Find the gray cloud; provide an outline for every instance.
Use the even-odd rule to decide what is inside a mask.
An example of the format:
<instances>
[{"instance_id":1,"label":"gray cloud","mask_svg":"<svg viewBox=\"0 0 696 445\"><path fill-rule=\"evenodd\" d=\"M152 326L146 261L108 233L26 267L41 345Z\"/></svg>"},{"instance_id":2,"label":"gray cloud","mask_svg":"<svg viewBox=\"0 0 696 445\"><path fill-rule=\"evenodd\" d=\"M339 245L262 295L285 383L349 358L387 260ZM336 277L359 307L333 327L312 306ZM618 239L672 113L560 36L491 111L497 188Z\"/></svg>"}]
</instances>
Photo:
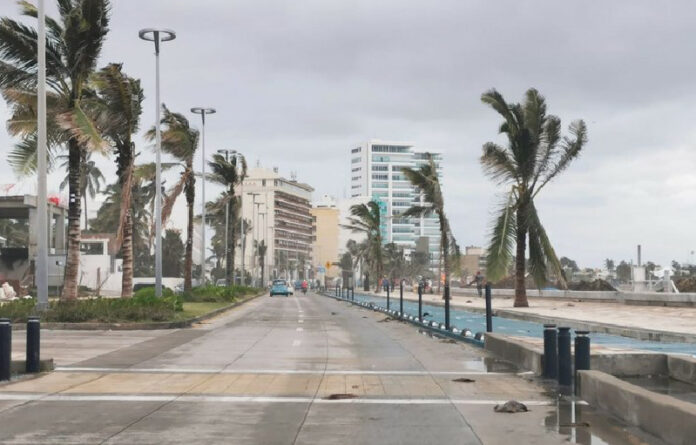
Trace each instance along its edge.
<instances>
[{"instance_id":1,"label":"gray cloud","mask_svg":"<svg viewBox=\"0 0 696 445\"><path fill-rule=\"evenodd\" d=\"M539 209L558 252L588 265L598 265L605 257L630 258L635 243L644 243L647 257L656 261L683 260L696 241L690 226L694 216L694 132L692 123L696 110L696 93L692 80L696 67L696 41L690 37L696 12L692 2L615 1L561 2L549 1L352 1L225 1L114 1L112 27L101 62L123 61L130 74L142 78L147 96L142 128L152 125L154 114L154 62L151 48L137 39L137 29L160 24L177 30L179 38L163 47L162 99L174 110L185 111L198 104L218 107L208 126L209 149L233 146L267 166L278 165L283 172L297 171L301 179L314 185L319 193L341 194L346 188L347 151L355 144L371 137L408 140L446 153L445 179L447 204L461 245L484 243L490 212L502 190L482 175L478 160L482 143L497 139L498 116L479 102L481 92L496 86L509 100L520 100L526 88L534 86L547 96L551 112L562 117L564 124L581 117L588 123L590 143L576 164L539 196ZM16 16L16 7L7 0L0 5L0 15ZM6 148L12 141L0 131L0 143ZM113 174L111 162L103 159L102 166ZM10 175L7 166L1 166L0 173ZM3 104L0 117L7 118Z\"/></svg>"}]
</instances>

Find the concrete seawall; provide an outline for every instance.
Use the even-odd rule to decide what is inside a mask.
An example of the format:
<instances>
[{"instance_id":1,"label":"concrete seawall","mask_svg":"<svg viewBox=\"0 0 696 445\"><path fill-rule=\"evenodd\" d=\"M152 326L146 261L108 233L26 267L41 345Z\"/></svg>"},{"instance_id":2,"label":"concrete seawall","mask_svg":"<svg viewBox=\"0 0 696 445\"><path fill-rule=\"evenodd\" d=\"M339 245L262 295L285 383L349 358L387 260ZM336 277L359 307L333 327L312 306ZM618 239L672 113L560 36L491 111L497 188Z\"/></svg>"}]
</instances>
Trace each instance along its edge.
<instances>
[{"instance_id":1,"label":"concrete seawall","mask_svg":"<svg viewBox=\"0 0 696 445\"><path fill-rule=\"evenodd\" d=\"M563 300L577 300L599 302L608 302L641 305L676 306L687 306L691 307L696 306L696 293L668 293L650 292L643 293L612 291L584 291L562 290L547 290L527 289L527 296L534 298L543 298ZM454 296L478 296L477 290L472 288L452 288L450 293ZM492 289L492 296L499 298L513 298L515 293L514 289Z\"/></svg>"},{"instance_id":2,"label":"concrete seawall","mask_svg":"<svg viewBox=\"0 0 696 445\"><path fill-rule=\"evenodd\" d=\"M638 427L674 445L693 445L696 437L696 405L679 400L671 396L655 393L623 381L611 375L597 371L581 371L577 374L580 381L580 397L591 405L606 411L630 424Z\"/></svg>"}]
</instances>

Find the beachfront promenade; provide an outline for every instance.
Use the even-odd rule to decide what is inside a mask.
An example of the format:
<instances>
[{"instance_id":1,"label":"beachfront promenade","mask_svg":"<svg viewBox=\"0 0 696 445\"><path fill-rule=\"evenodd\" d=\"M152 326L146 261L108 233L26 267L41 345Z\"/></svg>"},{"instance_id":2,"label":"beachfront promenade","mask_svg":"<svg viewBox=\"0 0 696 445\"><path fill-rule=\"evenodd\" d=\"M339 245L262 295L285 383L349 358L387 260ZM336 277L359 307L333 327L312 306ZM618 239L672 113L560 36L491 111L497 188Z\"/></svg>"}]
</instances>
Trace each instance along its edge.
<instances>
[{"instance_id":1,"label":"beachfront promenade","mask_svg":"<svg viewBox=\"0 0 696 445\"><path fill-rule=\"evenodd\" d=\"M540 382L510 366L488 357L486 352L473 346L423 335L413 326L384 318L383 314L312 294L287 298L262 296L217 318L189 329L148 331L43 331L43 357L54 357L58 370L35 378L18 380L0 387L0 443L183 443L298 444L412 444L435 443L460 444L509 444L513 436L515 443L566 444L569 432L559 425L557 400ZM595 434L621 438L611 443L644 443L619 424L611 423L582 406ZM530 413L500 414L492 411L495 404L512 399L527 403ZM15 350L22 351L22 335L15 335Z\"/></svg>"}]
</instances>

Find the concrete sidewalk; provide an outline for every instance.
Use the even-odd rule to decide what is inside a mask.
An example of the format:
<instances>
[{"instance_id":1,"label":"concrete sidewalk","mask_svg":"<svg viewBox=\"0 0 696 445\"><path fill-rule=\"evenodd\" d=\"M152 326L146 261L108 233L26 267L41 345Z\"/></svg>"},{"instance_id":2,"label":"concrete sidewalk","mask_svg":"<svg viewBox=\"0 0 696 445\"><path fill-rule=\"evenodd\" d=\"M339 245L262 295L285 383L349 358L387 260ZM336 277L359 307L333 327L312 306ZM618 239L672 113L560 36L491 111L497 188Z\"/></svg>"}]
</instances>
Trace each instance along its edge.
<instances>
[{"instance_id":1,"label":"concrete sidewalk","mask_svg":"<svg viewBox=\"0 0 696 445\"><path fill-rule=\"evenodd\" d=\"M538 321L534 316L544 317L550 320L563 319L591 324L613 326L643 331L644 330L657 332L672 333L684 338L675 341L685 341L696 342L696 308L687 307L640 306L606 302L567 301L551 300L543 298L529 298L529 308L513 308L514 299L509 298L493 298L492 305L494 311L502 311L501 315L516 314L519 319ZM477 297L456 295L451 297L451 304L462 309L468 309L478 312L485 310L485 299ZM432 304L443 305L442 296L436 294L423 294L423 301ZM412 292L404 292L404 298L413 301L419 300L417 294ZM386 296L384 292L380 294L371 294L382 297ZM391 295L398 297L398 289Z\"/></svg>"}]
</instances>

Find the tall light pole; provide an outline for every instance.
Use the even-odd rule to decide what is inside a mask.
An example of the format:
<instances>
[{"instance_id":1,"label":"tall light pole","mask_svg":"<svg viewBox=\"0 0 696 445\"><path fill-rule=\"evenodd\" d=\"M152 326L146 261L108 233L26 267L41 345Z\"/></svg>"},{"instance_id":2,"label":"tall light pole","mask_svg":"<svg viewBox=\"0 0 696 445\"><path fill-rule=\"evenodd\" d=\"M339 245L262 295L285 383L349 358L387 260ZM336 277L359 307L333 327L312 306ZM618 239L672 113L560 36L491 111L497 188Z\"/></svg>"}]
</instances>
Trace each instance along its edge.
<instances>
[{"instance_id":1,"label":"tall light pole","mask_svg":"<svg viewBox=\"0 0 696 445\"><path fill-rule=\"evenodd\" d=\"M161 165L161 144L160 111L161 106L160 95L160 43L170 41L175 39L176 35L174 31L167 29L146 28L139 31L139 37L144 40L154 42L155 49L156 69L156 121L155 125L156 135L156 163L155 186L156 191L155 202L155 294L158 298L162 296L162 217Z\"/></svg>"},{"instance_id":2,"label":"tall light pole","mask_svg":"<svg viewBox=\"0 0 696 445\"><path fill-rule=\"evenodd\" d=\"M246 243L245 242L244 226L243 207L242 209L242 215L241 219L242 229L242 285L246 284L245 283L244 267L245 263L245 247ZM255 202L256 196L260 195L260 193L249 193L248 195L252 196L252 222L254 218L254 212ZM252 248L253 246L253 231L252 233ZM252 231L254 228L252 225ZM243 197L243 192L242 195ZM252 266L253 268L253 263Z\"/></svg>"},{"instance_id":3,"label":"tall light pole","mask_svg":"<svg viewBox=\"0 0 696 445\"><path fill-rule=\"evenodd\" d=\"M205 248L206 244L205 231L206 222L205 193L205 186L206 182L205 169L206 160L205 151L205 118L207 114L213 114L217 111L213 108L194 107L190 109L192 113L201 115L202 123L202 176L201 174L202 181L201 185L202 195L202 213L201 236L201 285L204 285L206 280L205 273Z\"/></svg>"},{"instance_id":4,"label":"tall light pole","mask_svg":"<svg viewBox=\"0 0 696 445\"><path fill-rule=\"evenodd\" d=\"M38 95L37 162L37 201L36 206L38 227L37 246L36 276L35 280L37 291L37 309L42 311L48 308L48 247L47 180L46 113L46 86L45 13L44 0L38 0L38 35L37 47L38 65L37 78Z\"/></svg>"},{"instance_id":5,"label":"tall light pole","mask_svg":"<svg viewBox=\"0 0 696 445\"><path fill-rule=\"evenodd\" d=\"M264 266L260 272L260 287L263 287L265 282L265 258L268 251L267 242L265 239L266 214L267 212L259 212L259 220L262 216L264 221L263 228L264 226L263 233L263 239L264 245L266 252L264 253L263 262ZM264 204L264 209L266 209L265 201ZM261 231L259 229L259 234Z\"/></svg>"},{"instance_id":6,"label":"tall light pole","mask_svg":"<svg viewBox=\"0 0 696 445\"><path fill-rule=\"evenodd\" d=\"M256 208L254 215L254 225L253 229L254 233L254 238L251 244L256 246L256 250L255 253L258 253L259 234L259 230L258 226L260 218L260 210L261 202L255 202L255 195L254 198L254 204ZM255 261L253 261L253 265L252 270L254 275L256 275L256 271L257 265ZM252 258L256 256L252 255ZM252 284L253 286L253 279Z\"/></svg>"}]
</instances>

